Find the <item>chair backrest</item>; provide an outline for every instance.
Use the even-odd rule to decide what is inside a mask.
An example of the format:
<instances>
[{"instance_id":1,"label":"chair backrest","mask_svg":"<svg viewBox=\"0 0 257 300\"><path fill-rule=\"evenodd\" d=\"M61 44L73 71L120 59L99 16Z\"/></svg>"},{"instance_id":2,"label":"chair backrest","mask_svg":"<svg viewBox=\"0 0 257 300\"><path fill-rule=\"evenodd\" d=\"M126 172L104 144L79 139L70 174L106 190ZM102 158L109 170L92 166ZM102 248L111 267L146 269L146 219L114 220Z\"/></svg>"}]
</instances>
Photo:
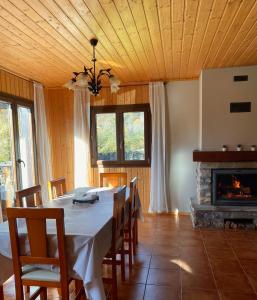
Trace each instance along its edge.
<instances>
[{"instance_id":1,"label":"chair backrest","mask_svg":"<svg viewBox=\"0 0 257 300\"><path fill-rule=\"evenodd\" d=\"M49 198L52 199L59 197L65 194L66 192L66 182L65 178L61 177L63 178L54 179L50 181L49 182Z\"/></svg>"},{"instance_id":2,"label":"chair backrest","mask_svg":"<svg viewBox=\"0 0 257 300\"><path fill-rule=\"evenodd\" d=\"M137 177L134 177L130 182L130 199L129 197L130 205L130 211L129 215L131 218L136 217L137 203L137 192L138 194L137 187L137 181L138 181Z\"/></svg>"},{"instance_id":3,"label":"chair backrest","mask_svg":"<svg viewBox=\"0 0 257 300\"><path fill-rule=\"evenodd\" d=\"M115 187L122 186L127 184L127 173L100 173L100 187Z\"/></svg>"},{"instance_id":4,"label":"chair backrest","mask_svg":"<svg viewBox=\"0 0 257 300\"><path fill-rule=\"evenodd\" d=\"M21 190L16 191L16 207L35 207L41 205L42 205L41 186L39 185L37 185L35 186Z\"/></svg>"},{"instance_id":5,"label":"chair backrest","mask_svg":"<svg viewBox=\"0 0 257 300\"><path fill-rule=\"evenodd\" d=\"M122 186L118 191L114 193L113 215L113 233L112 237L113 241L113 246L114 246L116 241L120 238L123 238L124 234L125 218L125 212L126 192L126 186Z\"/></svg>"},{"instance_id":6,"label":"chair backrest","mask_svg":"<svg viewBox=\"0 0 257 300\"><path fill-rule=\"evenodd\" d=\"M6 208L9 227L14 271L15 277L20 278L22 274L22 270L21 269L23 265L54 265L60 268L61 280L66 281L68 280L67 266L65 250L65 239L64 216L64 210L61 208ZM58 250L58 258L54 257L49 257L48 251L47 230L46 221L49 219L55 220L56 226ZM30 250L28 255L22 255L21 251L19 235L17 223L17 219L21 219L19 218L25 219L27 228L27 234Z\"/></svg>"}]
</instances>

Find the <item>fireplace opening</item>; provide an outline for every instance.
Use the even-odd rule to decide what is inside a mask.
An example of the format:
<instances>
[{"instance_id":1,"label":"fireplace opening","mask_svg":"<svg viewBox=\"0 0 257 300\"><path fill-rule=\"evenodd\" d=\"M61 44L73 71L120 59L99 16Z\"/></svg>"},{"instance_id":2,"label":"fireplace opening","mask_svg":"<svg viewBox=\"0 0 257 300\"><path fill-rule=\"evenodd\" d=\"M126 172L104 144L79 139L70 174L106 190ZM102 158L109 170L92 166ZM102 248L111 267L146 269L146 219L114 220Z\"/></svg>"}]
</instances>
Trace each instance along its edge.
<instances>
[{"instance_id":1,"label":"fireplace opening","mask_svg":"<svg viewBox=\"0 0 257 300\"><path fill-rule=\"evenodd\" d=\"M212 169L212 205L237 205L242 206L257 205L257 169Z\"/></svg>"}]
</instances>

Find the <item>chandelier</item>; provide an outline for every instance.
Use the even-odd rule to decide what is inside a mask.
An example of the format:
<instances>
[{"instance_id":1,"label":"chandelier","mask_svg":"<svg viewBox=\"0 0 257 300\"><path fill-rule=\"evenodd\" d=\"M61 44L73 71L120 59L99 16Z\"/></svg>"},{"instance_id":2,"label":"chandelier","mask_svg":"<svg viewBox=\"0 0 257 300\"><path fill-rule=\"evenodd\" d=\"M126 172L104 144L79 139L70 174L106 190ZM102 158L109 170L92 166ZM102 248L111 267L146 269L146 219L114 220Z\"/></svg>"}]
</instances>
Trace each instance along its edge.
<instances>
[{"instance_id":1,"label":"chandelier","mask_svg":"<svg viewBox=\"0 0 257 300\"><path fill-rule=\"evenodd\" d=\"M120 82L115 76L111 74L111 68L105 69L100 69L97 75L96 72L96 62L97 60L95 56L95 48L98 42L99 41L95 38L90 39L90 41L91 46L92 44L93 50L93 56L92 60L93 64L93 67L89 68L88 68L84 66L84 70L81 72L73 72L73 78L63 86L73 91L76 87L87 87L92 95L93 95L97 96L99 93L102 87L101 80L102 76L107 76L109 79L111 90L111 92L116 92L119 90L119 86Z\"/></svg>"}]
</instances>

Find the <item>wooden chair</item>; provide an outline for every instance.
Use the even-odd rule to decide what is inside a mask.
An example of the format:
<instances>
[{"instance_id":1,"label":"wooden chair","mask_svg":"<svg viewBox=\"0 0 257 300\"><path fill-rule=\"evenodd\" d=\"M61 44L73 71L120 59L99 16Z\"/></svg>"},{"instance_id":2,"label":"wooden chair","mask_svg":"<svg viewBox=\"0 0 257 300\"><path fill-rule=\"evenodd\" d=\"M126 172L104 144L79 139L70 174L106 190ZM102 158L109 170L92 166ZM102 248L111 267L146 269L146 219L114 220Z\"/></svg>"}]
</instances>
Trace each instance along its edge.
<instances>
[{"instance_id":1,"label":"wooden chair","mask_svg":"<svg viewBox=\"0 0 257 300\"><path fill-rule=\"evenodd\" d=\"M61 177L63 178L54 179L50 181L49 182L48 191L49 189L49 197L51 200L59 197L65 194L66 194L66 182L65 178Z\"/></svg>"},{"instance_id":2,"label":"wooden chair","mask_svg":"<svg viewBox=\"0 0 257 300\"><path fill-rule=\"evenodd\" d=\"M24 207L24 203L26 207L36 207L40 205L42 205L41 186L39 185L37 185L32 187L17 191L16 194L16 207Z\"/></svg>"},{"instance_id":3,"label":"wooden chair","mask_svg":"<svg viewBox=\"0 0 257 300\"><path fill-rule=\"evenodd\" d=\"M125 240L128 244L128 250L125 250L125 254L128 254L129 258L129 266L130 270L132 268L133 260L133 256L136 252L137 236L137 211L138 207L137 202L137 177L135 177L131 180L130 185L130 189L129 208L128 219L124 230L125 236Z\"/></svg>"},{"instance_id":4,"label":"wooden chair","mask_svg":"<svg viewBox=\"0 0 257 300\"><path fill-rule=\"evenodd\" d=\"M112 228L112 241L110 250L104 259L103 264L111 265L112 269L112 278L103 278L104 282L112 285L112 292L113 300L118 300L117 291L117 265L121 265L121 275L123 282L125 279L125 268L124 245L124 237L125 215L125 210L126 190L126 186L123 186L118 192L114 193L113 217ZM121 259L117 259L117 254L120 254Z\"/></svg>"},{"instance_id":5,"label":"wooden chair","mask_svg":"<svg viewBox=\"0 0 257 300\"><path fill-rule=\"evenodd\" d=\"M13 266L15 278L16 298L18 300L24 300L23 286L37 286L39 287L29 299L35 299L40 295L41 299L47 300L47 287L55 287L60 289L63 300L69 300L69 283L72 279L68 277L68 270L65 249L64 209L60 208L7 208L7 215L9 226ZM56 221L57 238L58 258L48 256L47 234L46 223L46 219L52 219ZM24 218L26 221L28 238L30 250L30 254L26 255L22 255L20 249L18 232L17 219ZM42 269L37 266L39 265L53 265L59 268L61 272L57 273L50 270Z\"/></svg>"},{"instance_id":6,"label":"wooden chair","mask_svg":"<svg viewBox=\"0 0 257 300\"><path fill-rule=\"evenodd\" d=\"M100 187L117 187L122 186L127 184L127 173L100 173Z\"/></svg>"}]
</instances>

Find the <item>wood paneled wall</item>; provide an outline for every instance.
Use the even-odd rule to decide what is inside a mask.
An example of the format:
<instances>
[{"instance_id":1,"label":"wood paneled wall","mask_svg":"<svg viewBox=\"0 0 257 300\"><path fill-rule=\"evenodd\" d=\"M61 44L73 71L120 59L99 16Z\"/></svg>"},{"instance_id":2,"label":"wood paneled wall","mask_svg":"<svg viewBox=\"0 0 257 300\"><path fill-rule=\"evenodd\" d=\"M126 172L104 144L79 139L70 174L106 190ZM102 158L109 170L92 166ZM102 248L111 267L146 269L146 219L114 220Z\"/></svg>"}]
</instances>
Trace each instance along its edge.
<instances>
[{"instance_id":1,"label":"wood paneled wall","mask_svg":"<svg viewBox=\"0 0 257 300\"><path fill-rule=\"evenodd\" d=\"M33 88L33 82L19 77L8 72L3 70L0 70L0 92L6 93L12 95L18 96L29 100L33 100L34 91Z\"/></svg>"},{"instance_id":2,"label":"wood paneled wall","mask_svg":"<svg viewBox=\"0 0 257 300\"><path fill-rule=\"evenodd\" d=\"M47 120L51 145L52 153L53 177L59 177L64 176L67 181L68 190L74 188L74 180L73 173L74 169L73 160L74 153L73 134L73 92L67 90L62 88L56 89L46 89L45 91ZM149 102L148 91L148 85L139 85L135 86L128 86L122 87L117 94L112 94L109 88L103 88L99 97L91 97L91 105L107 105L124 104L147 103ZM128 172L128 180L136 175L139 179L139 188L143 211L147 212L149 204L150 169L149 167L134 168L91 168L91 185L98 186L99 184L99 172Z\"/></svg>"}]
</instances>

